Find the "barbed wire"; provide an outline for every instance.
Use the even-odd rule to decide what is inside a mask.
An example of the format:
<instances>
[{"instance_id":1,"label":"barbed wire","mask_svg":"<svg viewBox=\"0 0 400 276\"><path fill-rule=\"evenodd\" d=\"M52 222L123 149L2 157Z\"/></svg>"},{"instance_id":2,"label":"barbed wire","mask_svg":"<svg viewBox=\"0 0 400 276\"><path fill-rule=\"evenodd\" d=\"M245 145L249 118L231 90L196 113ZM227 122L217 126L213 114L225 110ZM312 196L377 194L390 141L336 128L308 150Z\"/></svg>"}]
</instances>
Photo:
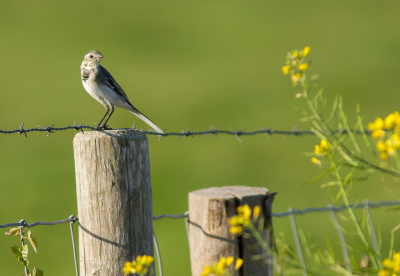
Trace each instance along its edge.
<instances>
[{"instance_id":1,"label":"barbed wire","mask_svg":"<svg viewBox=\"0 0 400 276\"><path fill-rule=\"evenodd\" d=\"M392 206L400 206L400 200L396 201L387 201L371 202L366 200L365 202L355 204L351 204L348 206L344 205L340 206L332 206L332 205L325 207L307 208L303 209L289 208L289 211L278 213L272 213L272 217L283 217L291 215L297 215L315 212L326 212L330 211L339 212L348 209L348 208L357 209L365 207L367 205L371 208L387 207ZM188 212L180 215L163 214L158 216L153 217L154 220L158 220L164 218L172 218L177 219L184 218L188 218Z\"/></svg>"},{"instance_id":2,"label":"barbed wire","mask_svg":"<svg viewBox=\"0 0 400 276\"><path fill-rule=\"evenodd\" d=\"M19 227L19 230L22 238L24 231L24 227L31 228L40 225L56 225L60 224L69 223L70 225L71 237L72 241L74 258L75 266L75 272L76 276L79 276L78 269L77 253L76 250L74 232L73 228L73 224L78 221L78 218L73 215L71 215L68 219L60 220L52 222L39 221L31 224L28 224L25 220L25 219L20 220L18 223L14 223L0 224L0 228L17 227ZM28 274L28 269L26 266L24 267L25 275L27 276ZM25 240L21 239L21 243L23 247L24 245L24 241Z\"/></svg>"},{"instance_id":3,"label":"barbed wire","mask_svg":"<svg viewBox=\"0 0 400 276\"><path fill-rule=\"evenodd\" d=\"M289 208L289 211L280 213L272 213L272 217L280 217L291 216L291 222L295 229L294 231L297 233L297 228L294 219L295 215L310 213L315 212L339 212L349 208L357 209L359 208L363 208L367 206L370 208L375 208L393 206L400 206L400 200L396 201L381 201L373 203L366 199L363 203L352 204L348 206L344 205L338 207L330 205L328 207L310 208L301 209ZM70 223L71 236L72 240L74 257L75 265L75 272L77 276L79 276L77 262L77 254L75 244L75 240L73 228L73 224L78 221L78 218L72 215L67 219L50 222L40 221L29 224L23 219L16 223L0 224L0 228L16 227L20 227L20 232L23 233L23 229L26 227L30 228L41 225L55 225L67 223ZM153 221L165 218L181 219L184 218L187 224L189 215L187 211L183 214L178 215L166 214L162 214L158 216L153 215ZM156 245L156 249L159 263L160 275L162 275L162 268L161 257L158 243L156 237L155 232L153 237ZM370 219L371 224L372 222L369 211L368 210L368 214ZM187 231L188 233L188 225L186 225ZM27 274L27 269L25 269L25 273Z\"/></svg>"},{"instance_id":4,"label":"barbed wire","mask_svg":"<svg viewBox=\"0 0 400 276\"><path fill-rule=\"evenodd\" d=\"M163 134L160 134L154 131L142 131L146 134L159 136L160 138L170 136L177 136L177 139L183 137L203 135L203 139L208 135L215 135L217 138L219 134L233 135L241 142L240 136L246 136L264 134L269 136L274 134L287 136L291 136L314 135L313 131L307 130L300 131L297 125L290 130L276 130L271 127L269 128L260 128L259 130L251 131L246 131L243 129L238 130L232 127L231 130L218 130L216 126L211 126L210 130L200 131L190 131L188 126L186 130L181 130L181 132L167 132ZM36 125L41 128L34 128L24 129L24 123L17 129L8 131L4 130L0 130L0 133L5 134L24 134L27 138L27 133L32 132L46 132L48 136L57 131L71 130L82 131L84 134L84 130L103 131L94 127L78 124L75 121L73 126L61 127L54 127L54 124L49 126ZM347 130L336 130L332 132L335 133L347 134ZM135 125L131 128L121 128L121 130L136 130ZM359 130L358 131L350 130L353 133L360 134L364 133ZM367 129L363 131L367 134L371 134L371 131Z\"/></svg>"}]
</instances>

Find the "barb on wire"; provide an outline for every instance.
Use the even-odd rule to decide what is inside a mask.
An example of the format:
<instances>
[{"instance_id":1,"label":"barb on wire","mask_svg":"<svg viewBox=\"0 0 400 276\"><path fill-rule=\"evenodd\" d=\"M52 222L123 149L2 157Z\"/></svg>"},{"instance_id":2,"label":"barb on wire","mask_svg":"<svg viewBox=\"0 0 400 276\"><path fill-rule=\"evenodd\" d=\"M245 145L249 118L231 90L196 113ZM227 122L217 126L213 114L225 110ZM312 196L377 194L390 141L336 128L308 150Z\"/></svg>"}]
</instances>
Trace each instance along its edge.
<instances>
[{"instance_id":1,"label":"barb on wire","mask_svg":"<svg viewBox=\"0 0 400 276\"><path fill-rule=\"evenodd\" d=\"M154 131L142 131L146 134L151 135L156 135L160 137L159 140L163 137L172 136L176 136L178 139L182 137L193 137L199 135L203 135L203 139L208 135L214 135L218 138L220 134L233 135L242 143L240 136L246 136L262 134L269 136L273 134L281 135L285 136L291 136L314 135L313 131L307 130L300 131L298 126L294 126L292 130L288 131L284 130L275 130L271 128L260 128L259 130L251 131L246 131L243 129L238 130L232 127L231 126L231 130L217 130L217 126L211 126L210 130L202 131L190 131L188 126L187 129L180 132L167 132L163 134L160 134ZM102 131L104 130L99 130L95 127L79 124L78 125L75 120L74 125L60 128L54 127L54 124L49 126L37 125L42 128L36 128L24 129L24 122L18 129L6 131L7 130L0 130L0 133L5 134L12 134L16 133L23 134L27 137L27 132L46 132L48 136L57 131L70 130L82 131L83 134L85 129L96 131ZM336 130L332 133L337 134L335 133L347 134L347 130ZM134 124L132 128L122 128L122 130L136 129ZM363 130L367 134L371 134L371 130ZM356 131L356 134L362 134L362 131ZM352 132L354 130L349 130Z\"/></svg>"}]
</instances>

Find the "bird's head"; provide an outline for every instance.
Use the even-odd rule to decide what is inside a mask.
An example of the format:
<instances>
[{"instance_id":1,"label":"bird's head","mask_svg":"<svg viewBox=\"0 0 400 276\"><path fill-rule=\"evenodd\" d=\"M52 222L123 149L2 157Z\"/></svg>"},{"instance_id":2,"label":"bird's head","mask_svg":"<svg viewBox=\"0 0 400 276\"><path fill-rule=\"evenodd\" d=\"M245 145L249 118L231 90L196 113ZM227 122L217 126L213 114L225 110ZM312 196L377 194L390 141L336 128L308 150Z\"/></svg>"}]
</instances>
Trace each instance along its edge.
<instances>
[{"instance_id":1,"label":"bird's head","mask_svg":"<svg viewBox=\"0 0 400 276\"><path fill-rule=\"evenodd\" d=\"M84 58L84 63L87 63L88 66L95 66L99 64L101 60L104 57L99 51L93 50L87 53Z\"/></svg>"}]
</instances>

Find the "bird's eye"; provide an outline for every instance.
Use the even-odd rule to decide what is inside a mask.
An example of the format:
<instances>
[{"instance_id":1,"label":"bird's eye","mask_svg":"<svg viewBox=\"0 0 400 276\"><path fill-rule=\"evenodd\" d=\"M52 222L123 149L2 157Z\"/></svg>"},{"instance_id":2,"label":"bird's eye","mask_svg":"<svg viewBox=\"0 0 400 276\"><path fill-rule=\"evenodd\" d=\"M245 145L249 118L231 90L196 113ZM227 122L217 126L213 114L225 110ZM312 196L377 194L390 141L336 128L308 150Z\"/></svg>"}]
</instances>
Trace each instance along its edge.
<instances>
[{"instance_id":1,"label":"bird's eye","mask_svg":"<svg viewBox=\"0 0 400 276\"><path fill-rule=\"evenodd\" d=\"M90 55L90 58L93 58L93 55Z\"/></svg>"}]
</instances>

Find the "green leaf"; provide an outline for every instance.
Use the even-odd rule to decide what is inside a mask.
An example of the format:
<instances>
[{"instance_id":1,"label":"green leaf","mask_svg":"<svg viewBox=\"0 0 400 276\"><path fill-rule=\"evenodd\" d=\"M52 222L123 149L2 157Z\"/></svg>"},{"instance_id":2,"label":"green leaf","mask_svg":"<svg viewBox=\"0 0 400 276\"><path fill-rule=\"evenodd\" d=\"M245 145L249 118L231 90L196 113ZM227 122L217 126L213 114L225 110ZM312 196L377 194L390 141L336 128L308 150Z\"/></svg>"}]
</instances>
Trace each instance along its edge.
<instances>
[{"instance_id":1,"label":"green leaf","mask_svg":"<svg viewBox=\"0 0 400 276\"><path fill-rule=\"evenodd\" d=\"M43 276L43 271L35 267L32 271L31 274L31 276Z\"/></svg>"},{"instance_id":2,"label":"green leaf","mask_svg":"<svg viewBox=\"0 0 400 276\"><path fill-rule=\"evenodd\" d=\"M30 242L35 252L36 254L37 252L37 241L35 237L33 237L31 232L29 229L28 234L28 239Z\"/></svg>"},{"instance_id":3,"label":"green leaf","mask_svg":"<svg viewBox=\"0 0 400 276\"><path fill-rule=\"evenodd\" d=\"M22 255L26 261L27 259L28 261L28 245L24 245L23 247L22 245L21 251Z\"/></svg>"},{"instance_id":4,"label":"green leaf","mask_svg":"<svg viewBox=\"0 0 400 276\"><path fill-rule=\"evenodd\" d=\"M341 147L338 147L337 149L340 155L350 164L355 167L358 167L359 164L348 156L343 150Z\"/></svg>"},{"instance_id":5,"label":"green leaf","mask_svg":"<svg viewBox=\"0 0 400 276\"><path fill-rule=\"evenodd\" d=\"M17 245L13 245L15 246L11 247L11 250L15 256L15 258L19 261L25 266L27 266L29 262L27 258L28 256L28 249L27 245L26 245L21 248L20 249Z\"/></svg>"},{"instance_id":6,"label":"green leaf","mask_svg":"<svg viewBox=\"0 0 400 276\"><path fill-rule=\"evenodd\" d=\"M346 130L347 134L350 138L350 139L353 144L353 146L358 153L361 153L361 151L356 141L354 136L349 127L347 121L346 116L343 111L342 104L342 99L340 96L339 103L339 114L343 124Z\"/></svg>"},{"instance_id":7,"label":"green leaf","mask_svg":"<svg viewBox=\"0 0 400 276\"><path fill-rule=\"evenodd\" d=\"M11 228L8 232L5 232L5 235L10 236L16 234L14 235L19 236L19 227L15 228Z\"/></svg>"}]
</instances>

